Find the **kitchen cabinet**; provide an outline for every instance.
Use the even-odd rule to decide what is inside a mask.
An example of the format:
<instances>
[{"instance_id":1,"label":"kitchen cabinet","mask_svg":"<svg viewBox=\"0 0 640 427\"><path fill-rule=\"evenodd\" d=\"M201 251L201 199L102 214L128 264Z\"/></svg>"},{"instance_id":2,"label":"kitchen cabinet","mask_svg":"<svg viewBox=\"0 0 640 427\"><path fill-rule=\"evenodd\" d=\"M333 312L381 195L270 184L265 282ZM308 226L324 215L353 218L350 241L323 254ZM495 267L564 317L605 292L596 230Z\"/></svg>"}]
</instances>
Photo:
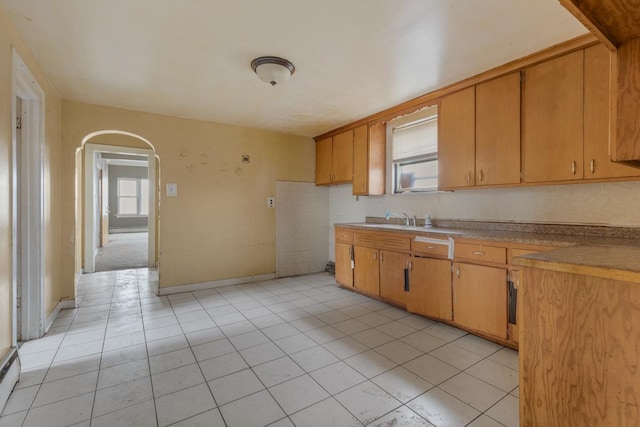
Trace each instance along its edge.
<instances>
[{"instance_id":1,"label":"kitchen cabinet","mask_svg":"<svg viewBox=\"0 0 640 427\"><path fill-rule=\"evenodd\" d=\"M379 257L379 249L359 246L354 246L354 261L355 265L354 274L354 287L368 294L375 295L380 295L380 280Z\"/></svg>"},{"instance_id":2,"label":"kitchen cabinet","mask_svg":"<svg viewBox=\"0 0 640 427\"><path fill-rule=\"evenodd\" d=\"M380 250L380 296L396 303L402 306L406 306L405 277L405 271L408 271L410 258L409 254Z\"/></svg>"},{"instance_id":3,"label":"kitchen cabinet","mask_svg":"<svg viewBox=\"0 0 640 427\"><path fill-rule=\"evenodd\" d=\"M385 123L378 123L373 125L363 125L358 127L353 130L353 195L381 195L385 193L386 143L386 127Z\"/></svg>"},{"instance_id":4,"label":"kitchen cabinet","mask_svg":"<svg viewBox=\"0 0 640 427\"><path fill-rule=\"evenodd\" d=\"M353 264L354 254L353 250L354 231L343 228L337 226L335 229L335 272L337 284L347 287L353 287Z\"/></svg>"},{"instance_id":5,"label":"kitchen cabinet","mask_svg":"<svg viewBox=\"0 0 640 427\"><path fill-rule=\"evenodd\" d=\"M353 178L353 144L354 132L352 128L350 130L340 133L331 137L320 140L316 142L316 185L323 185L337 183L351 182Z\"/></svg>"},{"instance_id":6,"label":"kitchen cabinet","mask_svg":"<svg viewBox=\"0 0 640 427\"><path fill-rule=\"evenodd\" d=\"M469 264L456 261L453 265L453 318L454 322L466 328L507 340L507 269Z\"/></svg>"},{"instance_id":7,"label":"kitchen cabinet","mask_svg":"<svg viewBox=\"0 0 640 427\"><path fill-rule=\"evenodd\" d=\"M471 187L475 184L475 87L470 87L461 91L450 94L441 98L438 113L438 189L447 189Z\"/></svg>"},{"instance_id":8,"label":"kitchen cabinet","mask_svg":"<svg viewBox=\"0 0 640 427\"><path fill-rule=\"evenodd\" d=\"M585 179L598 179L620 177L640 176L640 169L612 162L609 155L610 93L610 84L611 52L603 45L596 45L585 49L584 54L584 173Z\"/></svg>"},{"instance_id":9,"label":"kitchen cabinet","mask_svg":"<svg viewBox=\"0 0 640 427\"><path fill-rule=\"evenodd\" d=\"M523 128L524 182L565 181L583 179L583 101L584 97L583 82L584 52L580 50L524 69L523 112Z\"/></svg>"},{"instance_id":10,"label":"kitchen cabinet","mask_svg":"<svg viewBox=\"0 0 640 427\"><path fill-rule=\"evenodd\" d=\"M519 184L521 180L520 121L521 89L521 82L520 71L493 80L476 85L475 102L475 186L513 184Z\"/></svg>"},{"instance_id":11,"label":"kitchen cabinet","mask_svg":"<svg viewBox=\"0 0 640 427\"><path fill-rule=\"evenodd\" d=\"M410 269L409 290L406 297L406 302L407 310L414 313L448 321L453 320L452 310L451 261L442 259L413 257L411 260Z\"/></svg>"}]
</instances>

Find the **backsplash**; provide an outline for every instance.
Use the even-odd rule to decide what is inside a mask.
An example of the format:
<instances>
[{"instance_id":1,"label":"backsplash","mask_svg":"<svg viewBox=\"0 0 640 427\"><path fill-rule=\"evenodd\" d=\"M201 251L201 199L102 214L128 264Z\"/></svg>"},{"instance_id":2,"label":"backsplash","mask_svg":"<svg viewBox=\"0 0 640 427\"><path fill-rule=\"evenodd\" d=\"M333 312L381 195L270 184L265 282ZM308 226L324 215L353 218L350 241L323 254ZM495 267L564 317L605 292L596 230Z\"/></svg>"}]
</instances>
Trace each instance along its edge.
<instances>
[{"instance_id":1,"label":"backsplash","mask_svg":"<svg viewBox=\"0 0 640 427\"><path fill-rule=\"evenodd\" d=\"M333 223L365 222L366 217L384 217L387 211L405 212L422 220L427 213L434 219L442 218L468 220L538 223L603 225L619 227L640 227L640 182L636 181L626 182L561 185L465 190L453 192L440 192L424 194L408 194L360 197L358 201L352 194L351 184L330 187L329 204L329 220L331 225L330 260L334 259Z\"/></svg>"}]
</instances>

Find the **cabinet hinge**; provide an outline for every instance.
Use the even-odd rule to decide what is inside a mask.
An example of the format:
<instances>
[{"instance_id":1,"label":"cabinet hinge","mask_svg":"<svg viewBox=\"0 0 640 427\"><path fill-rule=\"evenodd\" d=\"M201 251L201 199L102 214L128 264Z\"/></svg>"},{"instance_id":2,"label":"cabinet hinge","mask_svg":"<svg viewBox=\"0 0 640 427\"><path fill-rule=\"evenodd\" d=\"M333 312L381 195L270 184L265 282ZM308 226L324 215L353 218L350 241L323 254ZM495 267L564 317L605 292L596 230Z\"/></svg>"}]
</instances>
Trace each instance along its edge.
<instances>
[{"instance_id":1,"label":"cabinet hinge","mask_svg":"<svg viewBox=\"0 0 640 427\"><path fill-rule=\"evenodd\" d=\"M17 118L16 116L16 129L20 130L21 128L22 130L22 119L19 115Z\"/></svg>"},{"instance_id":2,"label":"cabinet hinge","mask_svg":"<svg viewBox=\"0 0 640 427\"><path fill-rule=\"evenodd\" d=\"M16 300L16 308L19 309L21 308L21 297L17 297Z\"/></svg>"}]
</instances>

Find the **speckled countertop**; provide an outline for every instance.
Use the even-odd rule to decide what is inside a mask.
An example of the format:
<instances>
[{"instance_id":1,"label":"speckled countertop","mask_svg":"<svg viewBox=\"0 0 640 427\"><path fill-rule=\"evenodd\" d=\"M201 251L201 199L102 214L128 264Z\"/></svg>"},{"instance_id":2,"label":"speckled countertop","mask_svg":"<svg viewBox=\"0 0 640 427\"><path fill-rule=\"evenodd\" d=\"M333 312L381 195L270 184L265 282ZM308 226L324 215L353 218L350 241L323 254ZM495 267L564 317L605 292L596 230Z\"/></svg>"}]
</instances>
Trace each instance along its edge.
<instances>
[{"instance_id":1,"label":"speckled countertop","mask_svg":"<svg viewBox=\"0 0 640 427\"><path fill-rule=\"evenodd\" d=\"M450 237L454 238L537 245L554 246L559 248L515 258L514 265L591 275L601 277L632 281L640 283L640 228L579 225L497 222L447 220L433 220L433 228L425 228L419 219L416 227L404 226L400 220L393 218L388 222L383 218L368 217L365 223L335 224L338 226L357 229L378 230L388 232L408 233L430 237Z\"/></svg>"}]
</instances>

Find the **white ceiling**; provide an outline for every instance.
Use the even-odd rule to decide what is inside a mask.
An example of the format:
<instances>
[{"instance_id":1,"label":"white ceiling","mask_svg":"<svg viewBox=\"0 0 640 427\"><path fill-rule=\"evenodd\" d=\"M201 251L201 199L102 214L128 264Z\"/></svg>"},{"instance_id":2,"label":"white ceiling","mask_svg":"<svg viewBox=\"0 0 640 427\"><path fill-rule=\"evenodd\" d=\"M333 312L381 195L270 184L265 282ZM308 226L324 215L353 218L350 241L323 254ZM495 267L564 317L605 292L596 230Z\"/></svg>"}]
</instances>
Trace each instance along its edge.
<instances>
[{"instance_id":1,"label":"white ceiling","mask_svg":"<svg viewBox=\"0 0 640 427\"><path fill-rule=\"evenodd\" d=\"M314 136L449 84L587 32L556 0L161 0L0 0L47 75L65 99L203 120L275 130L299 135ZM274 88L256 78L249 65L253 58L267 55L282 56L294 62L297 71L289 81Z\"/></svg>"}]
</instances>

